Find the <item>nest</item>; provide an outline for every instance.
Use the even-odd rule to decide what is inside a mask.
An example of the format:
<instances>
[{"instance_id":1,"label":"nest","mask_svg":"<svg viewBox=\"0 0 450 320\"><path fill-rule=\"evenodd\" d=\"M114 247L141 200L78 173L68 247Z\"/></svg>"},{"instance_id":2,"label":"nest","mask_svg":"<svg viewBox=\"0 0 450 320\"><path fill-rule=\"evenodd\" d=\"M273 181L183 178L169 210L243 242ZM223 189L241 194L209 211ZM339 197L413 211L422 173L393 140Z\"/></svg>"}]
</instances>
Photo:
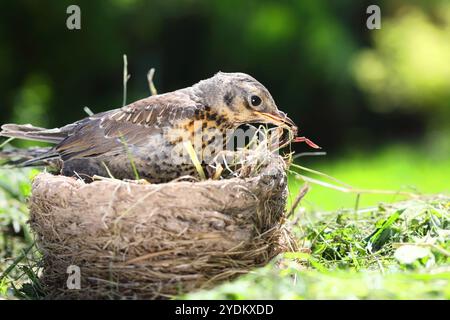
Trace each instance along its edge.
<instances>
[{"instance_id":1,"label":"nest","mask_svg":"<svg viewBox=\"0 0 450 320\"><path fill-rule=\"evenodd\" d=\"M246 171L248 175L221 180L187 181L176 181L160 184L142 184L111 179L104 179L87 184L79 179L42 173L34 179L30 201L31 226L37 236L37 243L42 255L43 272L41 279L48 298L116 299L131 298L146 299L165 298L203 288L207 288L245 273L256 267L265 265L280 252L296 250L296 244L284 225L287 190L286 166L282 157L272 154L259 163L257 173L255 168ZM80 267L81 290L68 287L69 266Z\"/></svg>"}]
</instances>

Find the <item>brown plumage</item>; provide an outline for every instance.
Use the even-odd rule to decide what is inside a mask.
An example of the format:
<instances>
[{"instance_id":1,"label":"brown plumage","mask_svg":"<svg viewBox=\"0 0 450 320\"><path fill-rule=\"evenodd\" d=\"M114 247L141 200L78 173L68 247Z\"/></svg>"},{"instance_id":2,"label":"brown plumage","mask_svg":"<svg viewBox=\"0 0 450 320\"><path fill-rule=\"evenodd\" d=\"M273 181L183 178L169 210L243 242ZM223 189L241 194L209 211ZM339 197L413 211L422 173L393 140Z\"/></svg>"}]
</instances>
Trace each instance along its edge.
<instances>
[{"instance_id":1,"label":"brown plumage","mask_svg":"<svg viewBox=\"0 0 450 320\"><path fill-rule=\"evenodd\" d=\"M255 79L245 73L219 73L188 88L146 98L132 103L124 107L97 114L60 128L52 129L39 128L27 125L6 124L2 126L1 136L50 142L56 145L30 160L23 161L22 166L39 165L46 161L57 161L62 163L62 174L71 176L75 174L87 176L112 174L116 178L135 178L134 165L140 177L153 182L167 181L183 175L195 175L196 171L189 159L182 158L183 142L188 141L195 146L195 139L200 137L202 149L215 143L219 147L224 142L219 139L229 130L235 129L242 124L251 123L268 123L278 126L288 127L296 132L295 124L278 109L268 90Z\"/></svg>"}]
</instances>

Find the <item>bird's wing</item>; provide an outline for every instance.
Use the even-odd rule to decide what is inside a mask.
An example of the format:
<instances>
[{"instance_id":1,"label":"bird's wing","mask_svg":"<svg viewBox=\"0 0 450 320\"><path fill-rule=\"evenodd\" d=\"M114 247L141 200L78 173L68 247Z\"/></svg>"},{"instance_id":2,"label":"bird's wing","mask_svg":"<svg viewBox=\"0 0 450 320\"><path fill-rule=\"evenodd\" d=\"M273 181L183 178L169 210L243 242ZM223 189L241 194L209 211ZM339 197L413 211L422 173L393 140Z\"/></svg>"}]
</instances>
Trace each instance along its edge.
<instances>
[{"instance_id":1,"label":"bird's wing","mask_svg":"<svg viewBox=\"0 0 450 320\"><path fill-rule=\"evenodd\" d=\"M149 97L135 102L122 108L109 111L89 117L84 121L80 121L79 125L73 129L73 133L60 143L55 148L63 160L76 158L95 157L122 151L125 145L138 145L142 143L148 143L151 136L162 133L164 128L171 127L175 121L193 118L196 110L199 110L202 106L193 101L187 94L175 92L172 93Z\"/></svg>"}]
</instances>

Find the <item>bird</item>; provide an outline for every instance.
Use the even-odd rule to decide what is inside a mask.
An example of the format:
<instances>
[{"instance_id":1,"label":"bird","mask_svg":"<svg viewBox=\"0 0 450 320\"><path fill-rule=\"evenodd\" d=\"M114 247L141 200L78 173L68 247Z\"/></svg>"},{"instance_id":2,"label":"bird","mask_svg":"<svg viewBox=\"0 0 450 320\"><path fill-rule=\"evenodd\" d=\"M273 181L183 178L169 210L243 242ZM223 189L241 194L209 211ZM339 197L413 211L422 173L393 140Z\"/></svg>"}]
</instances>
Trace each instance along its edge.
<instances>
[{"instance_id":1,"label":"bird","mask_svg":"<svg viewBox=\"0 0 450 320\"><path fill-rule=\"evenodd\" d=\"M121 107L89 116L59 128L47 129L31 125L5 124L1 126L0 136L14 138L47 142L55 145L47 148L32 148L18 160L12 163L17 166L40 166L45 165L57 167L61 175L91 178L95 175L100 176L111 176L118 179L133 179L137 176L152 183L166 182L185 175L196 176L198 173L191 159L185 157L186 144L199 147L193 149L202 153L208 148L212 150L212 156L217 153L215 149L223 146L226 133L231 132L244 124L265 124L283 128L297 134L297 126L285 113L279 110L269 90L253 77L242 72L218 72L213 76L188 87L170 92L150 96ZM201 158L202 165L206 165L208 159Z\"/></svg>"}]
</instances>

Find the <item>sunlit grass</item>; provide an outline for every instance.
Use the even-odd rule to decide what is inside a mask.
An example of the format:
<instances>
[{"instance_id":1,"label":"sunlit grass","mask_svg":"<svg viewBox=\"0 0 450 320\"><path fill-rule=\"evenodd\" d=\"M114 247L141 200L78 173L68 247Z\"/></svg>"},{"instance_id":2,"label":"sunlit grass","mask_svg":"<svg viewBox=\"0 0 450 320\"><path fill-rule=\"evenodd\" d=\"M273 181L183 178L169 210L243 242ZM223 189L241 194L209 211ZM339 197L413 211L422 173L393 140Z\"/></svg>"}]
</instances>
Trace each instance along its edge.
<instances>
[{"instance_id":1,"label":"sunlit grass","mask_svg":"<svg viewBox=\"0 0 450 320\"><path fill-rule=\"evenodd\" d=\"M214 290L197 292L181 298L186 299L274 299L378 299L450 299L450 292L448 284L450 280L450 273L425 274L416 272L394 273L383 276L379 273L374 271L355 273L343 271L336 271L332 273L324 273L314 270L300 270L292 265L280 272L275 265L271 264L248 275L244 276L239 280L220 286Z\"/></svg>"},{"instance_id":2,"label":"sunlit grass","mask_svg":"<svg viewBox=\"0 0 450 320\"><path fill-rule=\"evenodd\" d=\"M212 289L189 294L181 297L188 299L450 299L450 260L448 231L450 214L448 197L437 196L429 198L411 200L391 205L385 205L355 213L339 213L335 212L300 214L293 228L300 242L303 252L287 253L279 256L270 264L238 279Z\"/></svg>"},{"instance_id":3,"label":"sunlit grass","mask_svg":"<svg viewBox=\"0 0 450 320\"><path fill-rule=\"evenodd\" d=\"M308 160L304 165L332 176L357 188L417 192L421 194L445 193L450 191L450 157L428 155L410 147L395 146L386 149L376 154L355 154L346 156L336 161L329 160L325 157L319 160L316 158ZM303 200L302 205L309 209L320 210L334 210L342 208L353 208L356 203L357 195L352 193L344 193L320 186L312 185L311 189ZM359 208L376 205L380 202L391 202L405 199L405 196L362 194L359 200ZM290 174L289 183L291 198L295 196L304 182Z\"/></svg>"}]
</instances>

